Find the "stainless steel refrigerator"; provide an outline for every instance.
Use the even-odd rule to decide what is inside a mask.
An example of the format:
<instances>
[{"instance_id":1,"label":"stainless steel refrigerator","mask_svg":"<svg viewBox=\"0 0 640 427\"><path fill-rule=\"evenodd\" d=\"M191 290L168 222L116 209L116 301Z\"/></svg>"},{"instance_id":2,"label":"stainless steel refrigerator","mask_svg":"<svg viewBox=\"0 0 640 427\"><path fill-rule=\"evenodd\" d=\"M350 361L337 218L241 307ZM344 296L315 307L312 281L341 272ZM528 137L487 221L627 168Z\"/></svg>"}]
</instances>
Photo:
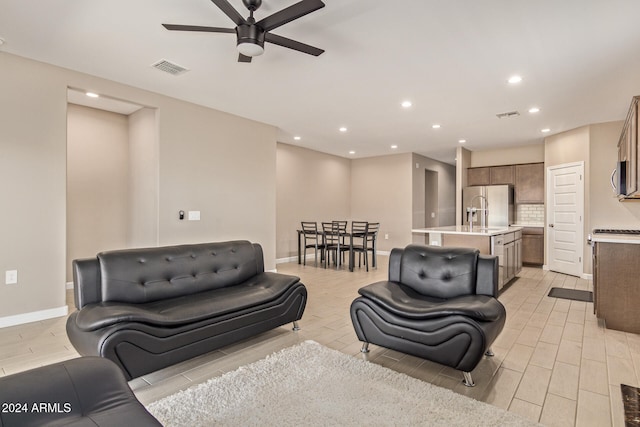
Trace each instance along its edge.
<instances>
[{"instance_id":1,"label":"stainless steel refrigerator","mask_svg":"<svg viewBox=\"0 0 640 427\"><path fill-rule=\"evenodd\" d=\"M488 186L473 186L463 188L462 224L469 226L469 218L473 217L473 227L480 227L482 224L482 215L486 215L486 227L495 227L508 226L513 224L515 216L514 199L514 189L512 185L492 185Z\"/></svg>"}]
</instances>

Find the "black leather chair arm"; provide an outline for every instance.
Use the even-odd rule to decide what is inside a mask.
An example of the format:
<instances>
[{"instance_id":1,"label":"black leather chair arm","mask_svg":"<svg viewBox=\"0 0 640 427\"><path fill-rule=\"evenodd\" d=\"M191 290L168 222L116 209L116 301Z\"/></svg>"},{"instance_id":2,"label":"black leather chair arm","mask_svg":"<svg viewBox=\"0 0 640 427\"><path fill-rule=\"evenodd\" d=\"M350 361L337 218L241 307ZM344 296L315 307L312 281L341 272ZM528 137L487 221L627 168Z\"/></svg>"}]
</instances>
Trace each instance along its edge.
<instances>
[{"instance_id":1,"label":"black leather chair arm","mask_svg":"<svg viewBox=\"0 0 640 427\"><path fill-rule=\"evenodd\" d=\"M77 310L89 304L99 303L102 299L101 288L101 277L99 261L95 258L87 258L85 259L77 259L72 262L73 277L74 283L74 302Z\"/></svg>"},{"instance_id":2,"label":"black leather chair arm","mask_svg":"<svg viewBox=\"0 0 640 427\"><path fill-rule=\"evenodd\" d=\"M404 252L404 248L394 248L391 252L389 260L389 281L394 282L400 282L400 271L402 255Z\"/></svg>"},{"instance_id":3,"label":"black leather chair arm","mask_svg":"<svg viewBox=\"0 0 640 427\"><path fill-rule=\"evenodd\" d=\"M251 244L253 245L255 251L255 255L257 272L260 273L265 271L264 266L264 261L263 250L260 244L255 243Z\"/></svg>"},{"instance_id":4,"label":"black leather chair arm","mask_svg":"<svg viewBox=\"0 0 640 427\"><path fill-rule=\"evenodd\" d=\"M476 294L481 295L486 295L498 298L498 273L499 269L498 264L498 257L491 255L479 255L477 267L477 271Z\"/></svg>"}]
</instances>

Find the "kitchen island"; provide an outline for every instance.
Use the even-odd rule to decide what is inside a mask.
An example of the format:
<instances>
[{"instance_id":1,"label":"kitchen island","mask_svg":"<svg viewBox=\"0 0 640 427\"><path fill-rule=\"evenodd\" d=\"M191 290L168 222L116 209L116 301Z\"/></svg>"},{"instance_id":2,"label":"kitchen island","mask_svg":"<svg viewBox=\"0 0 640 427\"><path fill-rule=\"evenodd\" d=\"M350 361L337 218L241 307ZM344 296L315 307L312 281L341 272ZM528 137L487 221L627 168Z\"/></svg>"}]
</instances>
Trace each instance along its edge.
<instances>
[{"instance_id":1,"label":"kitchen island","mask_svg":"<svg viewBox=\"0 0 640 427\"><path fill-rule=\"evenodd\" d=\"M517 226L501 227L486 227L457 225L453 226L413 229L412 233L425 235L425 244L436 246L461 247L470 247L479 249L481 254L499 256L499 290L520 272L522 265L522 227Z\"/></svg>"},{"instance_id":2,"label":"kitchen island","mask_svg":"<svg viewBox=\"0 0 640 427\"><path fill-rule=\"evenodd\" d=\"M640 235L629 235L602 233L594 233L590 239L593 249L593 278L594 310L597 317L604 320L607 328L633 333L640 333L640 315L637 310L640 305L640 287L638 283L638 261L640 257Z\"/></svg>"}]
</instances>

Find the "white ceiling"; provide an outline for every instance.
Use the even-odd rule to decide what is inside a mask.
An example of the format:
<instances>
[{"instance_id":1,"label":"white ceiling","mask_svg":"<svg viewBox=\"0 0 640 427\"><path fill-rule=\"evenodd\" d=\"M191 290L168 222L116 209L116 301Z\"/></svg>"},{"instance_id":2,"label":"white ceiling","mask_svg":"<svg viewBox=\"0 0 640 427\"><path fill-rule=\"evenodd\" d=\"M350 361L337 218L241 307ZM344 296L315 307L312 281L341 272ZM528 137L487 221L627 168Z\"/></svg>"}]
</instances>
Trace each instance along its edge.
<instances>
[{"instance_id":1,"label":"white ceiling","mask_svg":"<svg viewBox=\"0 0 640 427\"><path fill-rule=\"evenodd\" d=\"M233 28L234 24L210 0L0 0L0 38L5 40L0 50L157 92L277 126L280 141L346 157L355 158L401 152L417 152L452 164L459 138L467 139L466 148L473 150L542 142L541 128L549 128L553 134L587 124L624 119L631 97L640 93L640 0L325 0L326 7L283 26L272 32L327 50L318 58L267 43L265 54L249 64L236 62L235 35L165 31L161 22ZM255 16L259 19L296 2L292 0L265 0ZM150 67L163 58L191 70L175 77ZM515 110L522 115L508 119L498 119L495 114ZM243 16L249 16L241 0L229 0ZM514 73L524 77L520 85L510 85L505 82ZM404 110L399 104L408 98L414 107ZM534 105L542 110L534 115L526 111ZM345 134L338 131L340 126L349 127ZM443 126L435 131L430 125L437 123Z\"/></svg>"}]
</instances>

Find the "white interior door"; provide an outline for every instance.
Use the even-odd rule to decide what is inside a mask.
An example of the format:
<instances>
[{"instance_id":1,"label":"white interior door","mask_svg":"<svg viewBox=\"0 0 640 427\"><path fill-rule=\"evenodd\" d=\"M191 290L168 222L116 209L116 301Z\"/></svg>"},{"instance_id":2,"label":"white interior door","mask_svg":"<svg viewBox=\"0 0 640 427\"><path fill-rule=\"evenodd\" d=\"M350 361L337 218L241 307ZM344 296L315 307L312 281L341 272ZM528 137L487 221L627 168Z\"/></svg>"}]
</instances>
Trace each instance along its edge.
<instances>
[{"instance_id":1,"label":"white interior door","mask_svg":"<svg viewBox=\"0 0 640 427\"><path fill-rule=\"evenodd\" d=\"M583 272L583 258L584 246L583 229L584 207L584 186L583 171L585 165L581 162L556 166L547 168L547 256L548 266L550 270L576 276L581 276Z\"/></svg>"}]
</instances>

